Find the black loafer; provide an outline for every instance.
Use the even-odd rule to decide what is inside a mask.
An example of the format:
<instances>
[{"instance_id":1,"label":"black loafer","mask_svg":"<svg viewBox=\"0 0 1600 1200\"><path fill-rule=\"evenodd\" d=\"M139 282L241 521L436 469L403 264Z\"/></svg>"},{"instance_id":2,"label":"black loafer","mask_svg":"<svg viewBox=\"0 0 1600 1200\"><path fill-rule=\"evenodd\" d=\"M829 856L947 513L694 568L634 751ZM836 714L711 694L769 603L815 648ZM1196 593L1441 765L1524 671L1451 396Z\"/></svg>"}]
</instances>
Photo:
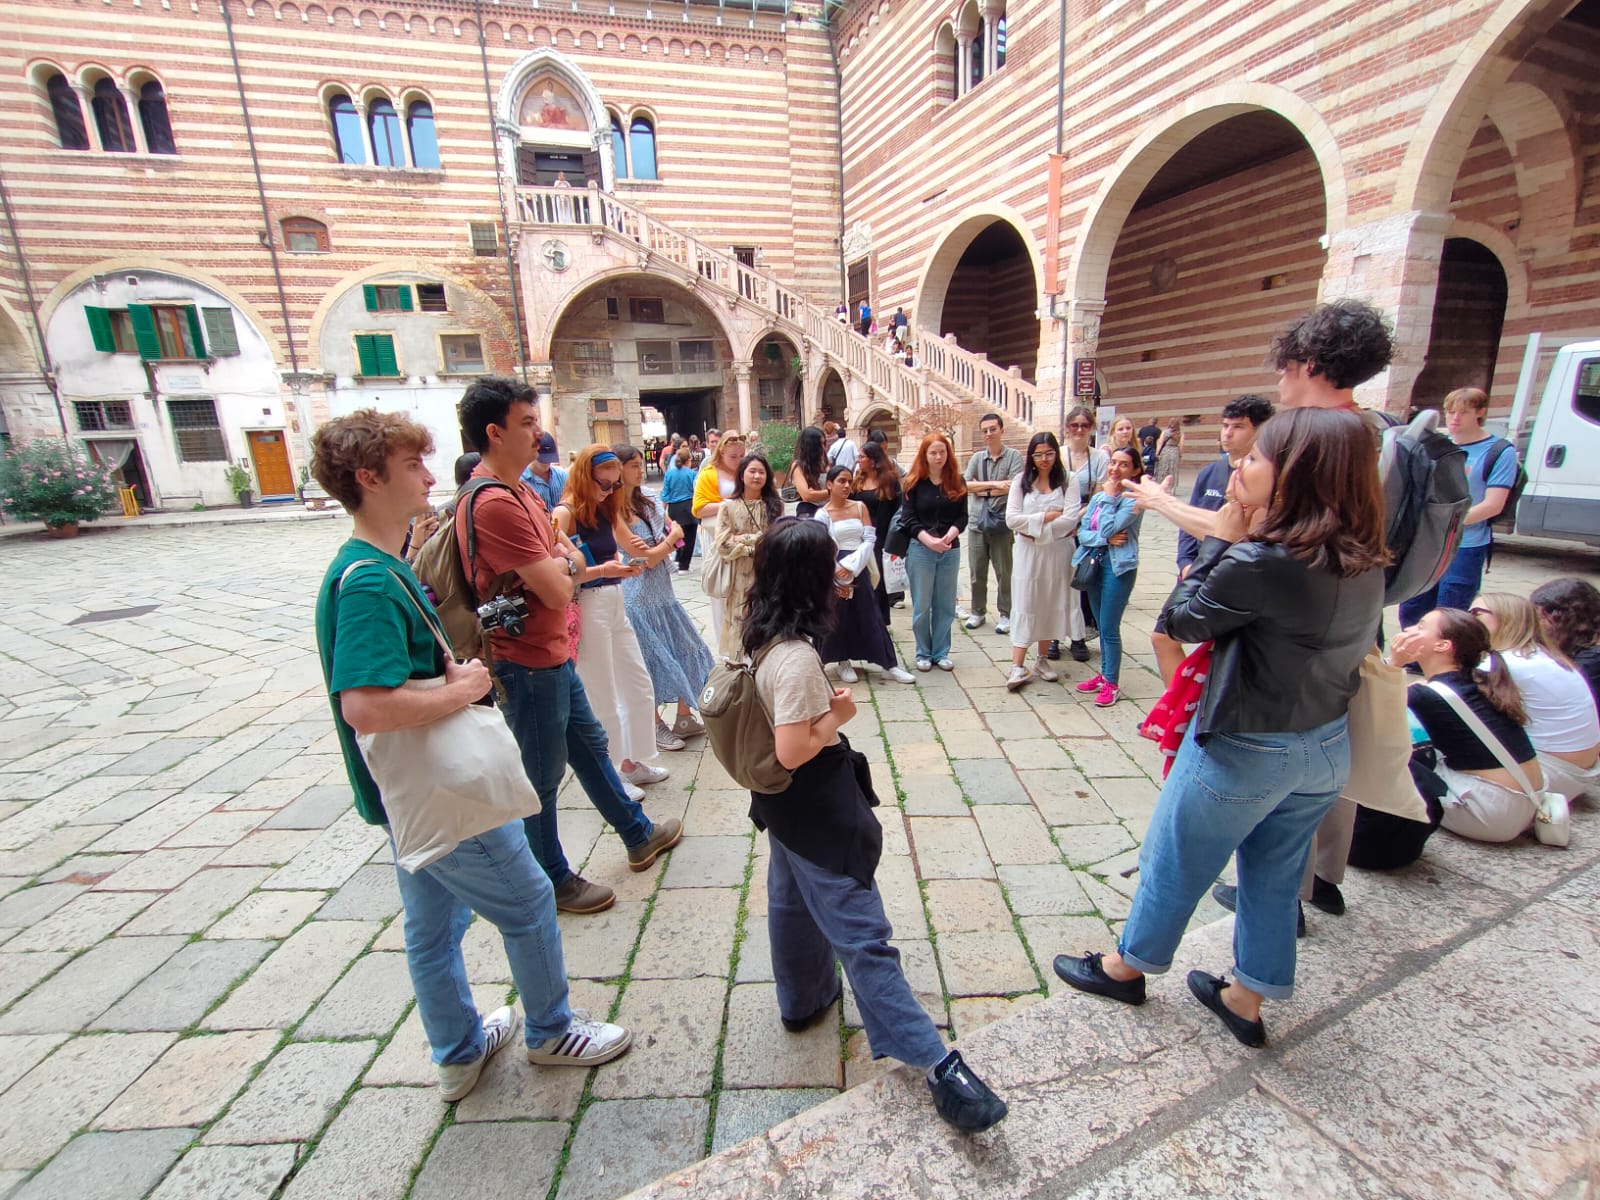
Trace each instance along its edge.
<instances>
[{"instance_id":1,"label":"black loafer","mask_svg":"<svg viewBox=\"0 0 1600 1200\"><path fill-rule=\"evenodd\" d=\"M1060 644L1058 640L1052 640L1049 645L1046 654L1047 659L1054 661L1059 660L1061 655Z\"/></svg>"},{"instance_id":2,"label":"black loafer","mask_svg":"<svg viewBox=\"0 0 1600 1200\"><path fill-rule=\"evenodd\" d=\"M842 983L839 988L828 1002L806 1016L801 1018L780 1017L781 1021L785 1030L791 1033L801 1033L815 1025L840 999L842 995Z\"/></svg>"},{"instance_id":3,"label":"black loafer","mask_svg":"<svg viewBox=\"0 0 1600 1200\"><path fill-rule=\"evenodd\" d=\"M1081 640L1070 641L1069 649L1069 653L1074 660L1080 662L1088 662L1090 655L1086 642Z\"/></svg>"},{"instance_id":4,"label":"black loafer","mask_svg":"<svg viewBox=\"0 0 1600 1200\"><path fill-rule=\"evenodd\" d=\"M1237 912L1237 886L1220 883L1213 885L1211 894L1214 900L1227 911ZM1297 920L1296 933L1297 939L1304 939L1307 935L1307 930L1303 904L1297 901ZM1313 903L1317 902L1313 896Z\"/></svg>"},{"instance_id":5,"label":"black loafer","mask_svg":"<svg viewBox=\"0 0 1600 1200\"><path fill-rule=\"evenodd\" d=\"M1188 986L1195 997L1218 1017L1239 1042L1250 1048L1261 1048L1267 1043L1264 1025L1260 1020L1249 1021L1239 1016L1227 1007L1220 994L1223 988L1227 986L1227 980L1195 969L1187 975Z\"/></svg>"},{"instance_id":6,"label":"black loafer","mask_svg":"<svg viewBox=\"0 0 1600 1200\"><path fill-rule=\"evenodd\" d=\"M1076 990L1104 996L1132 1006L1142 1005L1146 998L1146 981L1143 975L1131 981L1118 981L1107 975L1102 966L1103 953L1095 952L1080 956L1058 955L1053 961L1053 969L1057 976Z\"/></svg>"},{"instance_id":7,"label":"black loafer","mask_svg":"<svg viewBox=\"0 0 1600 1200\"><path fill-rule=\"evenodd\" d=\"M965 1063L958 1051L952 1051L934 1069L928 1083L937 1111L942 1118L958 1130L968 1133L980 1132L994 1126L1007 1115L1008 1107Z\"/></svg>"},{"instance_id":8,"label":"black loafer","mask_svg":"<svg viewBox=\"0 0 1600 1200\"><path fill-rule=\"evenodd\" d=\"M1338 886L1323 879L1319 876L1314 876L1310 903L1322 912L1335 916L1343 916L1346 911L1346 905L1341 891Z\"/></svg>"}]
</instances>

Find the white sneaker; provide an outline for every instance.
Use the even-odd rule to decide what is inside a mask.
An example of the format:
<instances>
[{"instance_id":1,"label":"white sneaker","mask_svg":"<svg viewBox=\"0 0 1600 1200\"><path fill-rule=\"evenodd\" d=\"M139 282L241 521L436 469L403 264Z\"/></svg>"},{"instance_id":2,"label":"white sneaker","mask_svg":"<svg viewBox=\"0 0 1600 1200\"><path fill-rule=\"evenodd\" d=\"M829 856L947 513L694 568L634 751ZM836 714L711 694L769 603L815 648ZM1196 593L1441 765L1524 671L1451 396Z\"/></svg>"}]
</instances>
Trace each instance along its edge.
<instances>
[{"instance_id":1,"label":"white sneaker","mask_svg":"<svg viewBox=\"0 0 1600 1200\"><path fill-rule=\"evenodd\" d=\"M447 1103L453 1103L465 1097L474 1089L488 1060L510 1040L516 1019L516 1009L508 1006L496 1010L482 1020L485 1037L485 1049L481 1056L470 1063L443 1065L438 1067L441 1098Z\"/></svg>"},{"instance_id":2,"label":"white sneaker","mask_svg":"<svg viewBox=\"0 0 1600 1200\"><path fill-rule=\"evenodd\" d=\"M858 674L854 668L850 663L846 662L838 665L838 678L840 682L848 684L857 682L859 678Z\"/></svg>"},{"instance_id":3,"label":"white sneaker","mask_svg":"<svg viewBox=\"0 0 1600 1200\"><path fill-rule=\"evenodd\" d=\"M643 762L636 762L632 769L622 774L622 778L626 781L638 785L645 785L658 783L668 778L670 773L667 769L653 766Z\"/></svg>"},{"instance_id":4,"label":"white sneaker","mask_svg":"<svg viewBox=\"0 0 1600 1200\"><path fill-rule=\"evenodd\" d=\"M906 603L904 599L896 600L892 605L892 608L897 609L906 609Z\"/></svg>"},{"instance_id":5,"label":"white sneaker","mask_svg":"<svg viewBox=\"0 0 1600 1200\"><path fill-rule=\"evenodd\" d=\"M539 1065L590 1067L609 1062L623 1054L631 1045L633 1035L623 1027L591 1019L583 1010L573 1009L571 1022L566 1032L537 1045L530 1045L525 1049L528 1062Z\"/></svg>"},{"instance_id":6,"label":"white sneaker","mask_svg":"<svg viewBox=\"0 0 1600 1200\"><path fill-rule=\"evenodd\" d=\"M1036 658L1032 672L1045 682L1055 682L1059 681L1059 675L1050 665L1047 659L1041 655Z\"/></svg>"},{"instance_id":7,"label":"white sneaker","mask_svg":"<svg viewBox=\"0 0 1600 1200\"><path fill-rule=\"evenodd\" d=\"M931 671L933 665L930 659L920 657L915 660L916 669L920 672L926 672Z\"/></svg>"},{"instance_id":8,"label":"white sneaker","mask_svg":"<svg viewBox=\"0 0 1600 1200\"><path fill-rule=\"evenodd\" d=\"M628 798L636 803L644 801L645 795L643 789L623 778L621 782L625 793Z\"/></svg>"},{"instance_id":9,"label":"white sneaker","mask_svg":"<svg viewBox=\"0 0 1600 1200\"><path fill-rule=\"evenodd\" d=\"M914 683L914 676L903 668L897 665L890 668L886 671L887 678L897 683L906 684Z\"/></svg>"},{"instance_id":10,"label":"white sneaker","mask_svg":"<svg viewBox=\"0 0 1600 1200\"><path fill-rule=\"evenodd\" d=\"M955 665L951 659L947 658L940 658L935 664L939 669L948 672L953 672Z\"/></svg>"},{"instance_id":11,"label":"white sneaker","mask_svg":"<svg viewBox=\"0 0 1600 1200\"><path fill-rule=\"evenodd\" d=\"M1030 680L1030 673L1025 666L1013 665L1009 672L1006 685L1008 690L1013 692L1018 690Z\"/></svg>"},{"instance_id":12,"label":"white sneaker","mask_svg":"<svg viewBox=\"0 0 1600 1200\"><path fill-rule=\"evenodd\" d=\"M994 628L996 633L1004 635L1010 632L1010 621L1008 616L1001 616L996 622Z\"/></svg>"},{"instance_id":13,"label":"white sneaker","mask_svg":"<svg viewBox=\"0 0 1600 1200\"><path fill-rule=\"evenodd\" d=\"M964 628L971 630L975 630L981 627L985 622L985 618L977 614L973 614L968 616L964 622Z\"/></svg>"}]
</instances>

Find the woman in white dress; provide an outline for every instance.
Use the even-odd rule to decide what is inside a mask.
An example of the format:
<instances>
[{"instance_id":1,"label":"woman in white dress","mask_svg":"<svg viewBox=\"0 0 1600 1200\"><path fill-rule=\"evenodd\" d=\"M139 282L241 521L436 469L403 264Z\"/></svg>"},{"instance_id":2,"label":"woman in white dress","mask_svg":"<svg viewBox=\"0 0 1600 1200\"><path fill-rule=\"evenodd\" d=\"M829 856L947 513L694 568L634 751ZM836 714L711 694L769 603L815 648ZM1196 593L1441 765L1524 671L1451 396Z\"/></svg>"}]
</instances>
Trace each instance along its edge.
<instances>
[{"instance_id":1,"label":"woman in white dress","mask_svg":"<svg viewBox=\"0 0 1600 1200\"><path fill-rule=\"evenodd\" d=\"M1013 563L1011 624L1012 664L1006 685L1015 692L1031 679L1025 662L1030 645L1036 645L1037 655L1031 674L1049 683L1059 679L1046 658L1049 642L1069 636L1068 608L1073 537L1082 505L1076 489L1067 479L1055 435L1041 431L1030 440L1023 471L1013 480L1007 503L1006 524L1016 535Z\"/></svg>"}]
</instances>

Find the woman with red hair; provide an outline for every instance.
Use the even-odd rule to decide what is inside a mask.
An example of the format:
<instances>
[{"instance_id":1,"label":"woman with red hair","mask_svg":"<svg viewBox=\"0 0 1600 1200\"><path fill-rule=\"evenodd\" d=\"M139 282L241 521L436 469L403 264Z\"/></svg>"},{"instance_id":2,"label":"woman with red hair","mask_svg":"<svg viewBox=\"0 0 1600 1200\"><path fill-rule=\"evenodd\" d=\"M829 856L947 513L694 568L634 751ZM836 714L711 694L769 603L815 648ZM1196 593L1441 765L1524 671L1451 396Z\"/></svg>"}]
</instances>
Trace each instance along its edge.
<instances>
[{"instance_id":1,"label":"woman with red hair","mask_svg":"<svg viewBox=\"0 0 1600 1200\"><path fill-rule=\"evenodd\" d=\"M935 665L950 672L955 666L949 656L959 568L958 538L968 521L967 491L949 435L936 430L924 436L904 483L902 507L902 527L911 540L906 562L909 589L911 593L917 670L927 672Z\"/></svg>"}]
</instances>

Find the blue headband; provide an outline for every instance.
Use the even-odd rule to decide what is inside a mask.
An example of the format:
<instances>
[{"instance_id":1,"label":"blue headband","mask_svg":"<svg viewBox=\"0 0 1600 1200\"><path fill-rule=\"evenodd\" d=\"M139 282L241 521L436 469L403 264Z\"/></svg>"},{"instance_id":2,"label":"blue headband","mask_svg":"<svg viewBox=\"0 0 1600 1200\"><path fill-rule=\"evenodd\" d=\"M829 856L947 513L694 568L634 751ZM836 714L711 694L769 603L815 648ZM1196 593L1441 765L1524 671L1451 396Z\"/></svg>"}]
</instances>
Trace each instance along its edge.
<instances>
[{"instance_id":1,"label":"blue headband","mask_svg":"<svg viewBox=\"0 0 1600 1200\"><path fill-rule=\"evenodd\" d=\"M605 450L595 455L591 462L591 466L597 466L609 462L619 461L618 456L610 450Z\"/></svg>"}]
</instances>

